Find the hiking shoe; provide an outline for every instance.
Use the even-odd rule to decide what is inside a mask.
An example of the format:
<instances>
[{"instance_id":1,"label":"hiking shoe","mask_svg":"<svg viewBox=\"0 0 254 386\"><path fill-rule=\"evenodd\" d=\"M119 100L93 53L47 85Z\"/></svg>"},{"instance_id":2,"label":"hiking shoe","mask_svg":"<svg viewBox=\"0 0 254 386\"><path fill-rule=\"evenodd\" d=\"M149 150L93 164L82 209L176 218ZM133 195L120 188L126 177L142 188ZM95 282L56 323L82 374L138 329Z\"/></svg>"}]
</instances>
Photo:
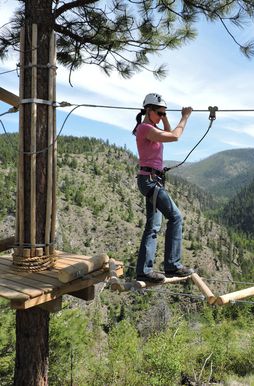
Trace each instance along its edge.
<instances>
[{"instance_id":1,"label":"hiking shoe","mask_svg":"<svg viewBox=\"0 0 254 386\"><path fill-rule=\"evenodd\" d=\"M184 266L180 268L173 271L165 271L165 276L168 277L183 277L188 276L194 273L194 270L190 268L184 267Z\"/></svg>"},{"instance_id":2,"label":"hiking shoe","mask_svg":"<svg viewBox=\"0 0 254 386\"><path fill-rule=\"evenodd\" d=\"M137 275L137 276L136 280L139 281L151 282L156 283L160 283L164 282L165 278L164 274L155 272L154 273L153 271L146 274L141 275Z\"/></svg>"}]
</instances>

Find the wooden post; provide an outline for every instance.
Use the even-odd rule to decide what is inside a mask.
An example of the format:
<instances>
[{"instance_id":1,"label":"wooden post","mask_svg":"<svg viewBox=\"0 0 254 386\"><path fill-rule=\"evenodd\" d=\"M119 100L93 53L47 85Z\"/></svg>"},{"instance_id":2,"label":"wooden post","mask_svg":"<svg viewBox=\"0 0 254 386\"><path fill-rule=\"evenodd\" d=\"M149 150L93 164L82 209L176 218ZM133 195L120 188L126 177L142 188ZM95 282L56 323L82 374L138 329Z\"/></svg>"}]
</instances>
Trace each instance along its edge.
<instances>
[{"instance_id":1,"label":"wooden post","mask_svg":"<svg viewBox=\"0 0 254 386\"><path fill-rule=\"evenodd\" d=\"M30 148L31 154L30 159L31 157L30 186L30 195L31 193L30 202L30 231L31 257L35 257L36 231L36 152L37 148L36 143L37 116L37 103L33 102L31 104L31 143ZM32 70L31 98L35 100L37 97L37 43L38 45L37 38L38 33L36 24L32 24Z\"/></svg>"},{"instance_id":2,"label":"wooden post","mask_svg":"<svg viewBox=\"0 0 254 386\"><path fill-rule=\"evenodd\" d=\"M50 235L51 239L51 243L55 241L56 231L56 213L57 207L56 203L57 187L57 143L56 138L57 140L56 125L56 115L54 112L53 117L53 143L52 147L53 151L53 156L52 175L53 173L52 180L52 203L51 226L51 231ZM56 45L55 36L54 38L54 42L52 42L52 46L54 43L54 50L52 53L52 64L56 66ZM55 103L56 99L56 68L54 74L53 96L53 100ZM55 255L55 250L54 243L50 248L50 253L51 255Z\"/></svg>"},{"instance_id":3,"label":"wooden post","mask_svg":"<svg viewBox=\"0 0 254 386\"><path fill-rule=\"evenodd\" d=\"M48 160L47 191L47 205L46 212L45 235L45 255L49 257L50 251L49 245L51 241L54 241L54 239L51 240L51 231L52 209L52 198L53 182L56 183L56 180L53 181L53 154L54 132L54 108L53 106L55 91L55 36L52 31L50 42L49 63L51 67L49 71L49 100L53 104L49 106L48 117Z\"/></svg>"},{"instance_id":4,"label":"wooden post","mask_svg":"<svg viewBox=\"0 0 254 386\"><path fill-rule=\"evenodd\" d=\"M16 242L18 245L18 251L20 256L24 255L23 254L24 234L24 131L23 127L24 121L24 106L21 104L19 108L19 150L18 165L17 188L17 192L16 223ZM24 95L24 62L25 40L25 29L24 26L21 30L20 39L20 79L19 90L20 98L23 99Z\"/></svg>"}]
</instances>

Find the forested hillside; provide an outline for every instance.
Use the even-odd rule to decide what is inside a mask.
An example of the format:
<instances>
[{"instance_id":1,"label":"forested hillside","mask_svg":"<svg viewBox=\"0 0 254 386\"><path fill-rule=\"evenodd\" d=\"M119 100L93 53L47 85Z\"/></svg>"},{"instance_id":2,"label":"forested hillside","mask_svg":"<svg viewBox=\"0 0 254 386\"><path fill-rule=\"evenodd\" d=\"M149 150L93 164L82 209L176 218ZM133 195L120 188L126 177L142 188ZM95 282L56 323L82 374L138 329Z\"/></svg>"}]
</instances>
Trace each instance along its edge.
<instances>
[{"instance_id":1,"label":"forested hillside","mask_svg":"<svg viewBox=\"0 0 254 386\"><path fill-rule=\"evenodd\" d=\"M62 250L90 254L105 252L111 256L124 261L127 266L134 267L145 219L144 208L144 198L138 191L136 184L137 160L129 151L92 138L59 137L58 146L58 176L57 247ZM204 217L203 210L214 207L214 202L211 196L185 180L170 175L167 184L167 188L182 212L184 219L183 261L187 264L193 266L206 276L217 278L230 277L240 271L243 264L243 251L233 244L225 228L218 226L215 222ZM7 138L14 146L6 146L6 137L1 137L2 141L0 145L5 150L1 175L2 181L0 198L1 202L2 234L14 232L15 193L15 160L18 152L15 146L17 139L14 135ZM157 264L159 269L163 254L163 233L166 225L164 223L160 235ZM133 269L129 269L128 274L133 275Z\"/></svg>"},{"instance_id":2,"label":"forested hillside","mask_svg":"<svg viewBox=\"0 0 254 386\"><path fill-rule=\"evenodd\" d=\"M254 178L254 151L253 147L248 149L239 149L223 151L215 154L201 161L193 163L189 163L178 168L172 170L172 173L184 178L208 192L214 195L214 197L225 203L243 188L242 187L249 184Z\"/></svg>"},{"instance_id":3,"label":"forested hillside","mask_svg":"<svg viewBox=\"0 0 254 386\"><path fill-rule=\"evenodd\" d=\"M50 351L49 382L51 386L69 385L86 386L141 386L167 386L209 384L222 384L230 386L237 380L239 385L251 385L254 380L253 304L232 304L223 308L207 306L196 287L188 283L154 288L141 293L131 292L119 294L102 285L98 286L96 300L90 304L65 296L63 310L51 316L50 329ZM105 252L111 256L123 261L125 266L125 278L133 278L137 253L145 220L144 199L139 193L136 186L137 160L128 150L91 138L60 137L58 143L58 175L57 248L66 251L78 252L89 255ZM195 268L216 294L222 294L245 286L234 281L251 280L253 267L252 254L234 241L227 229L204 215L203 211L217 208L212 196L181 178L169 174L166 187L183 213L184 221L183 262ZM11 135L7 137L0 136L1 172L0 188L1 212L0 234L2 238L14 233L17 136ZM0 386L11 386L12 381L15 346L15 314L9 310L4 302L0 302ZM159 238L156 268L160 270L164 249L163 243L165 227L164 222Z\"/></svg>"},{"instance_id":4,"label":"forested hillside","mask_svg":"<svg viewBox=\"0 0 254 386\"><path fill-rule=\"evenodd\" d=\"M240 192L229 201L224 207L219 216L222 223L235 230L239 232L244 232L248 236L253 239L254 235L254 178L251 183L243 187Z\"/></svg>"}]
</instances>

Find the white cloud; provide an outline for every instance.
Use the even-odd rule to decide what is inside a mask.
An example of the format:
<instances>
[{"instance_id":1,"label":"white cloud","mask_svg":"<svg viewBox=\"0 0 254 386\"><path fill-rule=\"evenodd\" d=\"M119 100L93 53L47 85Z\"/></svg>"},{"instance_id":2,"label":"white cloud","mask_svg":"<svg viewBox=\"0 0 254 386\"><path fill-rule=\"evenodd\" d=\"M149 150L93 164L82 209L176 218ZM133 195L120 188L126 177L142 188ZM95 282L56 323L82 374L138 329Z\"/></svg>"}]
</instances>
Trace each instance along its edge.
<instances>
[{"instance_id":1,"label":"white cloud","mask_svg":"<svg viewBox=\"0 0 254 386\"><path fill-rule=\"evenodd\" d=\"M243 117L239 116L238 118L240 119L236 120L235 118L230 120L228 119L225 124L222 125L224 130L226 130L239 134L244 134L249 136L254 137L254 112L252 115L252 120L248 119L245 118L247 117Z\"/></svg>"},{"instance_id":2,"label":"white cloud","mask_svg":"<svg viewBox=\"0 0 254 386\"><path fill-rule=\"evenodd\" d=\"M225 140L220 142L224 143L233 147L240 148L247 148L251 145L250 144L246 142L238 141Z\"/></svg>"}]
</instances>

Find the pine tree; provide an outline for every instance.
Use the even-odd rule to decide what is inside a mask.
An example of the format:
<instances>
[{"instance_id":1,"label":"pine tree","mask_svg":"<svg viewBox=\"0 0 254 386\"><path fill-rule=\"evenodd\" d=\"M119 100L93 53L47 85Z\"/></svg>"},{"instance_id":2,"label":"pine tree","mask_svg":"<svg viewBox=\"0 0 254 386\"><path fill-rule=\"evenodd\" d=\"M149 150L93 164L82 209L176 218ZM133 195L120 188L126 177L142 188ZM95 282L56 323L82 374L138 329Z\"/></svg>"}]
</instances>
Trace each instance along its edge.
<instances>
[{"instance_id":1,"label":"pine tree","mask_svg":"<svg viewBox=\"0 0 254 386\"><path fill-rule=\"evenodd\" d=\"M180 0L176 1L166 0L149 1L113 0L101 3L94 0L82 0L68 1L48 0L48 5L51 10L51 21L53 28L57 34L58 61L69 68L71 72L84 64L94 64L100 66L108 76L114 69L124 77L128 78L138 71L146 69L153 72L155 76L162 77L166 75L166 68L163 63L153 70L149 66L149 60L151 56L167 49L176 49L195 38L197 34L195 24L202 15L209 21L217 21L221 23L225 30L239 47L243 54L250 58L254 53L254 45L252 41L245 43L239 42L230 27L233 25L242 28L248 22L253 20L254 10L254 3L247 0L235 1L222 0L214 1L198 0L194 1ZM20 0L21 6L17 11L10 22L0 32L0 58L5 58L10 48L18 49L20 28L25 22L25 6L29 0Z\"/></svg>"}]
</instances>

